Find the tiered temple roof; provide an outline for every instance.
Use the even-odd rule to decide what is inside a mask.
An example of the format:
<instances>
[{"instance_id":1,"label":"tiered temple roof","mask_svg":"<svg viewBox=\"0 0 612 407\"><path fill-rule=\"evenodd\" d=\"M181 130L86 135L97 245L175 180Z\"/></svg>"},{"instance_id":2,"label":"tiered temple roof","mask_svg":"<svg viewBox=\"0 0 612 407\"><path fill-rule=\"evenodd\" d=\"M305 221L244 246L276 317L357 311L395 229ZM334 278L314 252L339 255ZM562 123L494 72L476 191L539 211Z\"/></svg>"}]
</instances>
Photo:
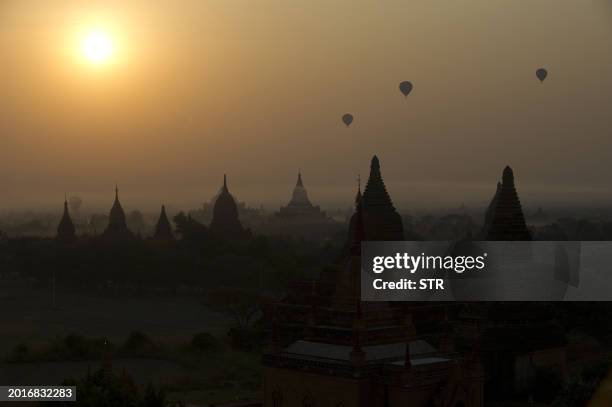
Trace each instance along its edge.
<instances>
[{"instance_id":1,"label":"tiered temple roof","mask_svg":"<svg viewBox=\"0 0 612 407\"><path fill-rule=\"evenodd\" d=\"M319 207L312 204L308 196L307 191L303 184L301 172L298 172L298 178L292 194L291 199L287 205L281 208L277 215L285 218L289 217L300 218L304 221L316 219L327 219L326 214Z\"/></svg>"},{"instance_id":2,"label":"tiered temple roof","mask_svg":"<svg viewBox=\"0 0 612 407\"><path fill-rule=\"evenodd\" d=\"M527 228L520 201L515 186L513 170L508 165L503 172L502 183L498 185L496 193L489 206L485 220L485 227L483 231L483 237L489 241L522 241L531 240L531 234Z\"/></svg>"},{"instance_id":3,"label":"tiered temple roof","mask_svg":"<svg viewBox=\"0 0 612 407\"><path fill-rule=\"evenodd\" d=\"M307 340L348 346L352 344L355 335L354 324L357 319L361 320L359 329L360 344L364 347L405 341L406 310L390 306L385 302L375 302L361 303L360 295L361 242L365 240L401 240L403 236L402 219L395 209L383 183L378 158L374 157L372 161L372 168L366 189L362 196L358 187L355 212L351 219L347 249L347 254L338 264L323 271L318 279L308 282L299 283L288 293L287 298L277 306L281 321L288 322L286 318L291 314L292 322L284 326L289 329L307 326L306 333L301 337Z\"/></svg>"},{"instance_id":4,"label":"tiered temple roof","mask_svg":"<svg viewBox=\"0 0 612 407\"><path fill-rule=\"evenodd\" d=\"M227 186L227 178L224 174L223 186L215 201L213 212L213 217L210 224L210 229L212 234L224 239L231 240L240 240L249 238L251 233L243 227L239 219L238 209L234 198L230 193Z\"/></svg>"},{"instance_id":5,"label":"tiered temple roof","mask_svg":"<svg viewBox=\"0 0 612 407\"><path fill-rule=\"evenodd\" d=\"M389 399L400 400L391 393L396 389L407 389L399 404L420 406L431 405L437 400L444 405L462 405L457 402L456 389L462 386L477 396L472 398L475 406L482 406L479 398L481 375L479 364L459 357L448 347L443 350L437 349L424 338L418 337L412 318L417 309L409 305L392 306L387 302L362 302L360 296L361 244L363 240L372 238L396 240L402 237L401 219L395 210L382 181L378 159L374 156L370 179L363 197L358 191L355 212L351 219L347 255L339 265L323 271L319 278L295 286L283 301L273 305L271 345L264 355L264 364L267 369L264 378L264 405L275 405L268 397L278 401L284 394L288 397L298 388L313 388L312 398L328 401L336 398L351 400L347 405L389 405ZM359 388L351 391L342 386L332 390L334 397L311 384L322 382L322 376L327 381L335 377L357 381ZM383 383L385 387L385 393L368 392Z\"/></svg>"},{"instance_id":6,"label":"tiered temple roof","mask_svg":"<svg viewBox=\"0 0 612 407\"><path fill-rule=\"evenodd\" d=\"M298 172L298 177L295 188L294 188L291 199L287 206L290 207L305 207L309 208L313 206L308 197L307 192L304 186L302 181L301 172Z\"/></svg>"},{"instance_id":7,"label":"tiered temple roof","mask_svg":"<svg viewBox=\"0 0 612 407\"><path fill-rule=\"evenodd\" d=\"M493 397L502 396L506 393L511 393L520 382L514 372L522 355L529 354L530 359L539 352L546 354L546 360L552 361L560 372L564 370L566 337L562 328L554 319L554 315L548 303L510 302L465 303L456 322L457 344L460 349L470 349L478 342L478 351L484 358L487 383ZM507 166L503 172L502 182L497 184L497 189L485 215L482 239L490 241L531 241L531 235L526 225L521 206L515 186L513 170ZM520 261L528 260L526 267L532 264L530 250L526 250Z\"/></svg>"},{"instance_id":8,"label":"tiered temple roof","mask_svg":"<svg viewBox=\"0 0 612 407\"><path fill-rule=\"evenodd\" d=\"M358 191L356 201L360 201L363 208L364 240L371 241L402 241L404 237L402 218L396 210L388 193L381 174L380 167L380 163L378 157L374 156L371 161L370 175L363 194ZM355 220L353 215L350 222L349 233L352 237Z\"/></svg>"},{"instance_id":9,"label":"tiered temple roof","mask_svg":"<svg viewBox=\"0 0 612 407\"><path fill-rule=\"evenodd\" d=\"M63 215L58 226L57 231L57 240L66 243L74 241L76 239L75 228L69 213L68 208L68 203L65 197Z\"/></svg>"}]
</instances>

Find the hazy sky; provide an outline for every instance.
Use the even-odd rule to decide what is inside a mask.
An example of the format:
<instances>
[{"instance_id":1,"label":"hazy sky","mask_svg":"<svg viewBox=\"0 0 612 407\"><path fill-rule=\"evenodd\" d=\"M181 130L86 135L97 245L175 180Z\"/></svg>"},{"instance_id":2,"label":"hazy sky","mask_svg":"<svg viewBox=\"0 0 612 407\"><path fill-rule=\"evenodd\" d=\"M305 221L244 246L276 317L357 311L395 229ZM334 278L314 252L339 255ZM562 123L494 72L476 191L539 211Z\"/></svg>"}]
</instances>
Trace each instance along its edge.
<instances>
[{"instance_id":1,"label":"hazy sky","mask_svg":"<svg viewBox=\"0 0 612 407\"><path fill-rule=\"evenodd\" d=\"M65 192L82 196L85 202L111 204L115 181L119 183L124 206L156 207L162 202L173 204L198 203L209 199L227 172L233 195L254 205L287 201L299 167L314 201L349 206L354 193L356 174L367 176L370 157L378 153L389 190L398 205L479 202L489 199L506 163L514 167L523 202L569 201L586 203L611 199L612 141L612 8L607 0L440 0L170 1L70 1L0 0L0 208L60 203ZM83 35L93 27L102 27L114 40L116 51L111 64L95 68L82 59L79 48ZM396 87L402 79L414 82L414 92L406 100ZM541 65L549 70L549 78L541 85L534 76ZM344 112L354 113L355 122L347 129L339 119Z\"/></svg>"}]
</instances>

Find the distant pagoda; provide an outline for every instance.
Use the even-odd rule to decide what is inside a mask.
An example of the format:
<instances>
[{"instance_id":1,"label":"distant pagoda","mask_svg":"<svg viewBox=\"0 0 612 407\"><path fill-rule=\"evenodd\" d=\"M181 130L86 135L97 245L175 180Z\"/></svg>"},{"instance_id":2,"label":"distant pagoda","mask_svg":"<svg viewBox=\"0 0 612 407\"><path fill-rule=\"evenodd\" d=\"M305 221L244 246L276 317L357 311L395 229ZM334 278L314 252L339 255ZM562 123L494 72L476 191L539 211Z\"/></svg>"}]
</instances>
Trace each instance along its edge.
<instances>
[{"instance_id":1,"label":"distant pagoda","mask_svg":"<svg viewBox=\"0 0 612 407\"><path fill-rule=\"evenodd\" d=\"M527 241L531 240L531 234L527 227L518 195L515 186L513 170L508 166L504 170L501 184L498 183L496 192L488 208L485 218L485 224L483 230L483 239L489 241Z\"/></svg>"},{"instance_id":2,"label":"distant pagoda","mask_svg":"<svg viewBox=\"0 0 612 407\"><path fill-rule=\"evenodd\" d=\"M292 195L292 198L288 205L290 207L313 207L307 195L306 189L304 188L301 175L301 172L298 172L298 177L297 182Z\"/></svg>"},{"instance_id":3,"label":"distant pagoda","mask_svg":"<svg viewBox=\"0 0 612 407\"><path fill-rule=\"evenodd\" d=\"M115 199L109 214L109 219L107 229L102 233L102 238L106 240L113 241L130 240L135 238L134 234L127 228L126 217L118 197L118 189L116 186L115 191Z\"/></svg>"},{"instance_id":4,"label":"distant pagoda","mask_svg":"<svg viewBox=\"0 0 612 407\"><path fill-rule=\"evenodd\" d=\"M160 241L173 241L174 237L172 227L168 219L165 208L165 205L162 205L160 214L155 228L154 239Z\"/></svg>"},{"instance_id":5,"label":"distant pagoda","mask_svg":"<svg viewBox=\"0 0 612 407\"><path fill-rule=\"evenodd\" d=\"M224 175L223 185L219 194L216 198L213 209L213 216L210 225L210 230L213 236L228 240L242 240L250 238L251 234L249 230L245 229L240 222L237 205L235 199L229 192L227 185L227 177Z\"/></svg>"},{"instance_id":6,"label":"distant pagoda","mask_svg":"<svg viewBox=\"0 0 612 407\"><path fill-rule=\"evenodd\" d=\"M301 172L298 172L298 176L296 184L293 191L291 199L287 205L280 208L279 212L275 214L276 217L286 220L293 219L291 220L302 222L312 222L329 221L329 219L324 211L321 210L320 207L312 204L309 198L306 190L303 184Z\"/></svg>"},{"instance_id":7,"label":"distant pagoda","mask_svg":"<svg viewBox=\"0 0 612 407\"><path fill-rule=\"evenodd\" d=\"M68 203L65 197L63 215L61 219L57 228L57 234L56 239L61 242L66 243L73 242L76 238L75 227L69 213L68 208Z\"/></svg>"}]
</instances>

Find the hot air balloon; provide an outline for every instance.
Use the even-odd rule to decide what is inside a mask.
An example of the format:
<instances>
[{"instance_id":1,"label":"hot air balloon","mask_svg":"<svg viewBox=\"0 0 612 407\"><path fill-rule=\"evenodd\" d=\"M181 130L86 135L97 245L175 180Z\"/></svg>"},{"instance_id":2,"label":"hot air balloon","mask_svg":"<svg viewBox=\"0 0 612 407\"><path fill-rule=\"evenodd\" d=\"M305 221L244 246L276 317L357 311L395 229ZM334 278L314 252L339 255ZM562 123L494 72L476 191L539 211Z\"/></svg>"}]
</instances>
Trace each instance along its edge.
<instances>
[{"instance_id":1,"label":"hot air balloon","mask_svg":"<svg viewBox=\"0 0 612 407\"><path fill-rule=\"evenodd\" d=\"M399 88L403 95L406 97L410 94L413 88L413 86L411 82L407 81L404 81L399 84Z\"/></svg>"},{"instance_id":2,"label":"hot air balloon","mask_svg":"<svg viewBox=\"0 0 612 407\"><path fill-rule=\"evenodd\" d=\"M541 68L536 71L536 75L538 79L542 82L545 80L548 75L547 69Z\"/></svg>"},{"instance_id":3,"label":"hot air balloon","mask_svg":"<svg viewBox=\"0 0 612 407\"><path fill-rule=\"evenodd\" d=\"M353 115L347 113L342 116L342 120L347 127L352 123L353 119Z\"/></svg>"}]
</instances>

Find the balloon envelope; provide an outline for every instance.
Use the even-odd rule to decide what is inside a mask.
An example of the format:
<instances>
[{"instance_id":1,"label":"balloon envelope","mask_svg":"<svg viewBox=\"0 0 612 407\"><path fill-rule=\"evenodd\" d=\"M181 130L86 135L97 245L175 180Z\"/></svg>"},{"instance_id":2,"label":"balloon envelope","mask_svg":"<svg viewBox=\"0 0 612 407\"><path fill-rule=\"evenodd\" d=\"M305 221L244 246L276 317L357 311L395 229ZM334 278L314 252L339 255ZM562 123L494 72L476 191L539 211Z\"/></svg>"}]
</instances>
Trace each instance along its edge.
<instances>
[{"instance_id":1,"label":"balloon envelope","mask_svg":"<svg viewBox=\"0 0 612 407\"><path fill-rule=\"evenodd\" d=\"M547 70L543 68L541 68L536 71L536 75L538 79L542 82L545 80L548 74Z\"/></svg>"},{"instance_id":2,"label":"balloon envelope","mask_svg":"<svg viewBox=\"0 0 612 407\"><path fill-rule=\"evenodd\" d=\"M407 81L404 81L399 84L399 88L402 93L407 97L411 92L413 88L413 86L411 82Z\"/></svg>"},{"instance_id":3,"label":"balloon envelope","mask_svg":"<svg viewBox=\"0 0 612 407\"><path fill-rule=\"evenodd\" d=\"M342 116L342 120L346 126L348 126L352 123L353 119L353 117L351 114L347 113Z\"/></svg>"}]
</instances>

